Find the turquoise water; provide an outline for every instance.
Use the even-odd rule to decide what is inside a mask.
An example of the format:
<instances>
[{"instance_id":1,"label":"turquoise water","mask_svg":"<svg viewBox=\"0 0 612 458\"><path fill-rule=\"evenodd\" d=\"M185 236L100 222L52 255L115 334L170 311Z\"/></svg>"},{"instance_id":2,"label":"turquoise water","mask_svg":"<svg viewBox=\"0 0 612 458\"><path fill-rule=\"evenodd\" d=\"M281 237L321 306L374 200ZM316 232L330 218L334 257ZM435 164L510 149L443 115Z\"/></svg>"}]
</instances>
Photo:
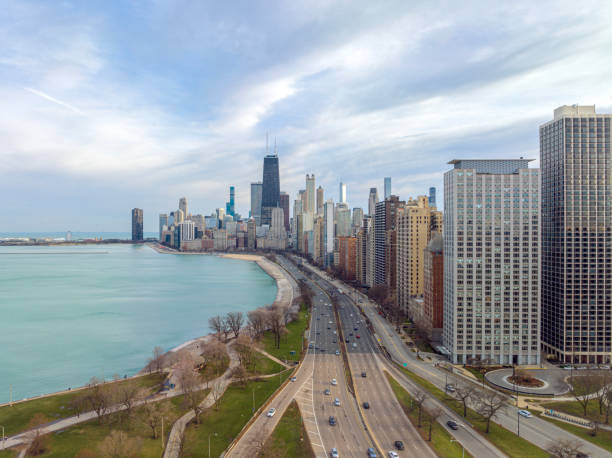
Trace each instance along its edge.
<instances>
[{"instance_id":1,"label":"turquoise water","mask_svg":"<svg viewBox=\"0 0 612 458\"><path fill-rule=\"evenodd\" d=\"M158 345L168 350L186 341L209 333L208 317L230 311L247 311L273 302L276 294L276 282L254 263L211 256L159 254L146 245L107 245L109 246L0 247L0 403L8 401L10 385L13 390L13 400L82 385L93 376L131 375L142 369L154 346Z\"/></svg>"}]
</instances>

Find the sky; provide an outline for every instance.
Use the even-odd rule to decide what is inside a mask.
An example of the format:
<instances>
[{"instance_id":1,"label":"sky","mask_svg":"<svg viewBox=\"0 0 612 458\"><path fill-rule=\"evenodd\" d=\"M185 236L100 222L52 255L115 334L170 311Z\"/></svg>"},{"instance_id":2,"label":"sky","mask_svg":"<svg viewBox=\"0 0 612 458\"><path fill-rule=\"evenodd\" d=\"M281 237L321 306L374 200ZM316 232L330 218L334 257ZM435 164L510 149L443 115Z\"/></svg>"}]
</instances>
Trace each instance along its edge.
<instances>
[{"instance_id":1,"label":"sky","mask_svg":"<svg viewBox=\"0 0 612 458\"><path fill-rule=\"evenodd\" d=\"M551 120L554 108L565 104L597 105L597 112L612 113L612 1L475 2L467 1L229 1L53 1L3 0L0 17L0 232L53 231L130 231L132 207L144 208L145 231L157 231L159 213L177 209L180 196L187 196L192 213L209 214L228 200L230 184L236 187L236 211L248 216L251 182L261 180L267 133L279 156L281 188L293 198L305 185L305 173L314 173L327 198L338 199L338 182L346 182L349 206L366 208L370 186L383 195L383 177L392 176L394 193L405 199L428 193L429 186L436 186L441 201L447 161L457 158L532 158L538 167L538 125Z\"/></svg>"}]
</instances>

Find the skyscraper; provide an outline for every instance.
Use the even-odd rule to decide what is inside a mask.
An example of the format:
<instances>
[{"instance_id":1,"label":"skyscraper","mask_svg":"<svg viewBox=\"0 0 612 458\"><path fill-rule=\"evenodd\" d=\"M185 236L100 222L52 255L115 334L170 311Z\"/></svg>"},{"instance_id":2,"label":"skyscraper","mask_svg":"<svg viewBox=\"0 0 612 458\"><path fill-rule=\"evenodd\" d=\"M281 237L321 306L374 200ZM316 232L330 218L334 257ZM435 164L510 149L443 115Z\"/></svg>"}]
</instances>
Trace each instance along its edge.
<instances>
[{"instance_id":1,"label":"skyscraper","mask_svg":"<svg viewBox=\"0 0 612 458\"><path fill-rule=\"evenodd\" d=\"M351 213L350 209L346 203L338 203L336 207L335 217L336 229L336 237L349 237L351 234L351 228L352 224L351 217Z\"/></svg>"},{"instance_id":2,"label":"skyscraper","mask_svg":"<svg viewBox=\"0 0 612 458\"><path fill-rule=\"evenodd\" d=\"M443 325L443 302L444 297L443 268L443 239L441 234L437 233L433 233L430 242L424 251L423 260L423 313L432 330L435 340L439 340Z\"/></svg>"},{"instance_id":3,"label":"skyscraper","mask_svg":"<svg viewBox=\"0 0 612 458\"><path fill-rule=\"evenodd\" d=\"M271 225L271 216L272 208L279 208L280 200L279 162L278 156L275 154L273 155L266 155L264 159L262 191L262 207L261 224Z\"/></svg>"},{"instance_id":4,"label":"skyscraper","mask_svg":"<svg viewBox=\"0 0 612 458\"><path fill-rule=\"evenodd\" d=\"M314 215L316 210L315 193L315 174L310 175L306 174L306 206L305 211L306 211Z\"/></svg>"},{"instance_id":5,"label":"skyscraper","mask_svg":"<svg viewBox=\"0 0 612 458\"><path fill-rule=\"evenodd\" d=\"M132 211L132 241L143 241L143 210L135 207Z\"/></svg>"},{"instance_id":6,"label":"skyscraper","mask_svg":"<svg viewBox=\"0 0 612 458\"><path fill-rule=\"evenodd\" d=\"M316 197L317 215L323 216L324 200L324 190L320 185L317 189L316 193Z\"/></svg>"},{"instance_id":7,"label":"skyscraper","mask_svg":"<svg viewBox=\"0 0 612 458\"><path fill-rule=\"evenodd\" d=\"M540 364L540 228L539 169L528 169L529 159L510 160L456 160L449 162L455 167L444 174L444 309L443 342L454 364L468 364L478 360L501 365Z\"/></svg>"},{"instance_id":8,"label":"skyscraper","mask_svg":"<svg viewBox=\"0 0 612 458\"><path fill-rule=\"evenodd\" d=\"M377 204L379 200L377 190L377 188L373 187L374 188L370 188L370 191L368 201L368 215L369 215L373 218L375 214L376 208L376 204Z\"/></svg>"},{"instance_id":9,"label":"skyscraper","mask_svg":"<svg viewBox=\"0 0 612 458\"><path fill-rule=\"evenodd\" d=\"M612 175L611 134L612 114L597 114L594 106L574 106L560 106L554 110L554 119L540 126L540 146L542 177L542 350L564 362L609 364L612 360Z\"/></svg>"},{"instance_id":10,"label":"skyscraper","mask_svg":"<svg viewBox=\"0 0 612 458\"><path fill-rule=\"evenodd\" d=\"M432 207L436 207L436 188L434 187L430 187L429 190L429 206Z\"/></svg>"},{"instance_id":11,"label":"skyscraper","mask_svg":"<svg viewBox=\"0 0 612 458\"><path fill-rule=\"evenodd\" d=\"M235 188L234 186L230 186L230 196L229 200L226 204L226 214L232 216L232 218L235 214Z\"/></svg>"},{"instance_id":12,"label":"skyscraper","mask_svg":"<svg viewBox=\"0 0 612 458\"><path fill-rule=\"evenodd\" d=\"M252 182L251 185L251 217L254 218L257 226L261 225L261 215L262 193L262 182Z\"/></svg>"},{"instance_id":13,"label":"skyscraper","mask_svg":"<svg viewBox=\"0 0 612 458\"><path fill-rule=\"evenodd\" d=\"M159 238L160 242L162 238L162 233L164 226L168 227L168 215L166 214L160 214L159 217Z\"/></svg>"},{"instance_id":14,"label":"skyscraper","mask_svg":"<svg viewBox=\"0 0 612 458\"><path fill-rule=\"evenodd\" d=\"M391 184L391 177L385 177L384 180L384 199L386 199L392 195Z\"/></svg>"},{"instance_id":15,"label":"skyscraper","mask_svg":"<svg viewBox=\"0 0 612 458\"><path fill-rule=\"evenodd\" d=\"M356 207L354 209L353 207L352 218L352 224L353 228L360 228L363 222L363 216L364 218L363 210L362 208Z\"/></svg>"},{"instance_id":16,"label":"skyscraper","mask_svg":"<svg viewBox=\"0 0 612 458\"><path fill-rule=\"evenodd\" d=\"M347 188L345 183L340 182L339 187L339 202L337 203L347 203Z\"/></svg>"},{"instance_id":17,"label":"skyscraper","mask_svg":"<svg viewBox=\"0 0 612 458\"><path fill-rule=\"evenodd\" d=\"M334 220L335 212L333 200L329 199L324 205L324 209L325 241L324 240L325 245L326 261L325 259L326 265L330 265L331 257L333 256L334 246L334 228L335 224Z\"/></svg>"},{"instance_id":18,"label":"skyscraper","mask_svg":"<svg viewBox=\"0 0 612 458\"><path fill-rule=\"evenodd\" d=\"M288 194L284 192L280 192L280 206L283 210L284 214L284 226L286 231L289 232L290 230L290 218L289 211L290 199Z\"/></svg>"},{"instance_id":19,"label":"skyscraper","mask_svg":"<svg viewBox=\"0 0 612 458\"><path fill-rule=\"evenodd\" d=\"M397 210L406 203L399 200L398 196L393 195L388 198L376 204L376 208L374 225L375 235L375 285L382 285L386 284L395 289L394 274L396 266L396 261L394 254L396 250L395 237L395 229Z\"/></svg>"},{"instance_id":20,"label":"skyscraper","mask_svg":"<svg viewBox=\"0 0 612 458\"><path fill-rule=\"evenodd\" d=\"M183 217L186 218L188 217L188 207L187 198L185 197L181 197L179 200L179 208L183 213Z\"/></svg>"}]
</instances>

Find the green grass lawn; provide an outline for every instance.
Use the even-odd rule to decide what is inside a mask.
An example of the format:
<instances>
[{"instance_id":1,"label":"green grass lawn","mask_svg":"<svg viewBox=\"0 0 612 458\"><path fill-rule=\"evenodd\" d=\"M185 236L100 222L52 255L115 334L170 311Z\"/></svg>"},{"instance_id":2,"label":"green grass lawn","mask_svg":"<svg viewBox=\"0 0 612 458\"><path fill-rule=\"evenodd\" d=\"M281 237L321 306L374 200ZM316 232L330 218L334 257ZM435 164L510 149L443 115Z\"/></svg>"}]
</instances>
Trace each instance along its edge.
<instances>
[{"instance_id":1,"label":"green grass lawn","mask_svg":"<svg viewBox=\"0 0 612 458\"><path fill-rule=\"evenodd\" d=\"M137 419L142 409L137 407L134 411L134 418L129 426L120 424L118 414L108 415L100 425L97 420L89 421L50 435L47 451L43 456L51 458L59 458L72 457L85 450L98 454L98 447L107 436L114 430L124 431L129 437L140 441L136 456L155 458L161 456L162 450L161 436L153 440L151 429ZM174 421L188 410L184 405L182 395L160 402L169 406L171 417L166 420L164 434L166 440Z\"/></svg>"},{"instance_id":2,"label":"green grass lawn","mask_svg":"<svg viewBox=\"0 0 612 458\"><path fill-rule=\"evenodd\" d=\"M491 422L489 434L485 434L486 428L486 421L479 415L474 410L468 409L467 421L474 426L474 429L484 436L499 449L508 455L514 457L538 457L547 458L549 454L533 444L510 431L495 423ZM444 392L426 380L411 372L404 368L400 368L406 375L431 394L432 394L461 416L463 415L463 404L459 401L446 395Z\"/></svg>"},{"instance_id":3,"label":"green grass lawn","mask_svg":"<svg viewBox=\"0 0 612 458\"><path fill-rule=\"evenodd\" d=\"M263 379L259 381L250 381L244 386L237 383L230 385L220 401L218 410L211 408L202 414L200 424L190 423L185 432L184 445L184 457L196 457L207 456L209 436L210 438L211 456L219 456L239 433L252 416L253 398L254 391L255 411L261 406L279 386L279 379L274 377L270 379ZM291 371L286 371L281 376L281 383L290 375Z\"/></svg>"},{"instance_id":4,"label":"green grass lawn","mask_svg":"<svg viewBox=\"0 0 612 458\"><path fill-rule=\"evenodd\" d=\"M274 341L274 337L272 333L268 331L265 332L261 340L261 344L264 350L277 358L281 360L295 361L299 361L301 356L304 332L307 329L310 315L303 305L299 313L298 319L288 324L287 327L288 333L280 339L280 348L276 348ZM308 345L304 342L304 350ZM291 350L296 353L290 354Z\"/></svg>"},{"instance_id":5,"label":"green grass lawn","mask_svg":"<svg viewBox=\"0 0 612 458\"><path fill-rule=\"evenodd\" d=\"M314 453L311 447L304 427L299 409L295 399L289 406L273 432L264 445L264 452L260 455L266 457L291 458L314 458Z\"/></svg>"},{"instance_id":6,"label":"green grass lawn","mask_svg":"<svg viewBox=\"0 0 612 458\"><path fill-rule=\"evenodd\" d=\"M590 430L585 428L549 418L550 417L541 416L541 418L552 423L565 430L610 452L612 452L612 431L603 430L599 430L598 434L594 437L590 435Z\"/></svg>"},{"instance_id":7,"label":"green grass lawn","mask_svg":"<svg viewBox=\"0 0 612 458\"><path fill-rule=\"evenodd\" d=\"M422 415L422 427L418 429L418 409L412 407L412 399L407 391L388 374L386 374L395 395L409 419L425 440L428 440L429 426L429 422L424 413ZM461 445L455 442L450 442L452 436L436 421L432 428L432 439L430 445L438 456L443 458L448 457L454 457L458 458L462 457L462 449ZM465 456L471 456L469 453Z\"/></svg>"},{"instance_id":8,"label":"green grass lawn","mask_svg":"<svg viewBox=\"0 0 612 458\"><path fill-rule=\"evenodd\" d=\"M209 381L214 379L218 377L224 373L228 369L230 361L229 355L226 352L222 360L220 360L218 364L208 363L204 368L200 370L200 373L205 380Z\"/></svg>"},{"instance_id":9,"label":"green grass lawn","mask_svg":"<svg viewBox=\"0 0 612 458\"><path fill-rule=\"evenodd\" d=\"M0 458L13 458L18 456L18 452L11 450L0 450Z\"/></svg>"},{"instance_id":10,"label":"green grass lawn","mask_svg":"<svg viewBox=\"0 0 612 458\"><path fill-rule=\"evenodd\" d=\"M549 402L541 404L544 408L562 412L585 419L583 407L576 401L566 401L564 402ZM605 412L600 417L599 410L599 404L595 398L589 401L587 408L587 419L603 422L605 421Z\"/></svg>"},{"instance_id":11,"label":"green grass lawn","mask_svg":"<svg viewBox=\"0 0 612 458\"><path fill-rule=\"evenodd\" d=\"M285 369L284 367L260 353L254 352L253 359L254 357L254 365L253 370L249 371L250 375L265 375L274 374L279 372Z\"/></svg>"},{"instance_id":12,"label":"green grass lawn","mask_svg":"<svg viewBox=\"0 0 612 458\"><path fill-rule=\"evenodd\" d=\"M23 431L36 413L42 413L51 421L72 416L74 415L70 407L70 401L77 396L83 394L86 390L80 390L65 394L49 396L42 398L18 403L0 408L0 425L4 426L6 435L11 436ZM144 388L156 388L162 383L165 378L165 374L151 374L145 376L118 382L122 384L127 383L132 384L136 384Z\"/></svg>"}]
</instances>

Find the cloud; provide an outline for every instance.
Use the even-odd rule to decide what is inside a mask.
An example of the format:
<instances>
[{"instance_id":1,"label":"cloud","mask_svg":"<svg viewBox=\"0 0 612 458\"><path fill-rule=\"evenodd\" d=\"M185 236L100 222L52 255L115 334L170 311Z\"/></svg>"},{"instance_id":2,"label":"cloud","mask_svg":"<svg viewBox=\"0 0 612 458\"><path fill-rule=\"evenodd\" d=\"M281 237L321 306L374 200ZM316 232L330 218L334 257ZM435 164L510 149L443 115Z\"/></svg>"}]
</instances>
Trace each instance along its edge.
<instances>
[{"instance_id":1,"label":"cloud","mask_svg":"<svg viewBox=\"0 0 612 458\"><path fill-rule=\"evenodd\" d=\"M25 90L45 99L52 102L67 108L72 111L79 114L84 114L79 109L67 103L57 99L41 91L26 87Z\"/></svg>"}]
</instances>

